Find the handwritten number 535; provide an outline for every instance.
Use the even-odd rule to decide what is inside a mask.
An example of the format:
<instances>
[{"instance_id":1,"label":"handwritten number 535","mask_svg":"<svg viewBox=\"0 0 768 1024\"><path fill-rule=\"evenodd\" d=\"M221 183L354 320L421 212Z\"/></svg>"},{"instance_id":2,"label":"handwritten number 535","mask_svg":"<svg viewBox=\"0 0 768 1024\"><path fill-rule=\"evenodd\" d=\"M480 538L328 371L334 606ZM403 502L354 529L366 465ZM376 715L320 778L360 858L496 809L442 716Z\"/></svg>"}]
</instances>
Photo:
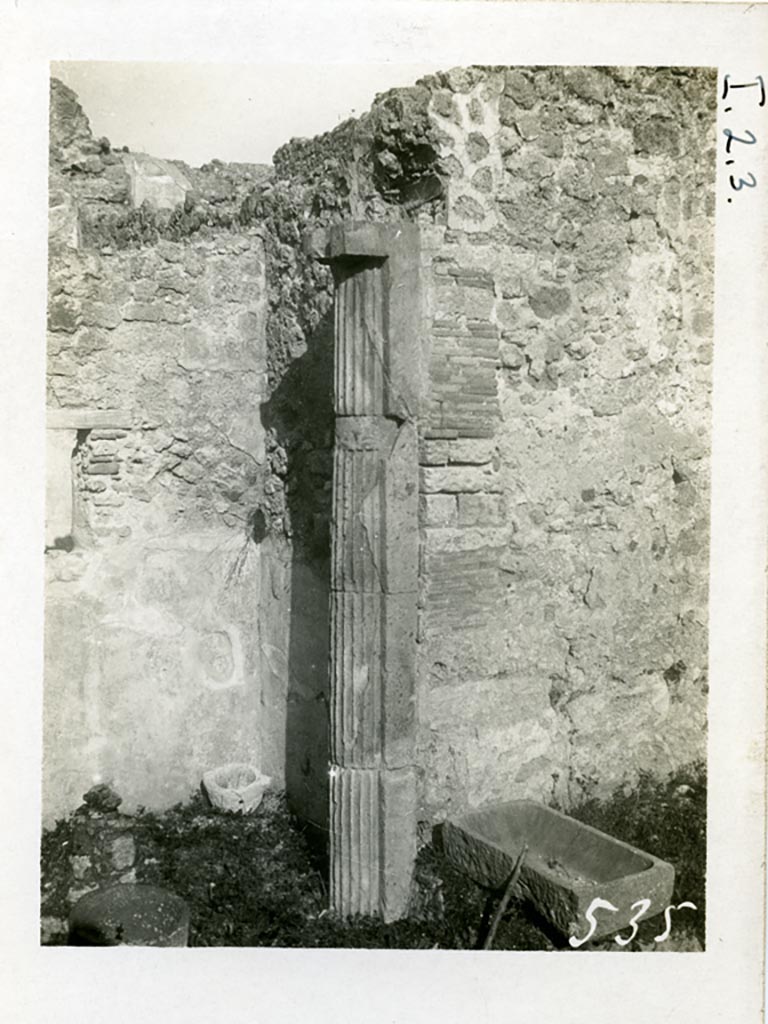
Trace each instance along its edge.
<instances>
[{"instance_id":1,"label":"handwritten number 535","mask_svg":"<svg viewBox=\"0 0 768 1024\"><path fill-rule=\"evenodd\" d=\"M613 912L618 912L618 908L608 901L597 896L590 904L585 914L589 927L587 934L581 938L569 937L569 944L574 950L590 940L597 927L595 913L598 909L602 909ZM638 930L638 923L651 905L651 900L641 899L630 905L632 910L639 908L629 922L632 929L631 933L625 937L617 935L614 939L619 946L627 946L635 937ZM654 937L655 942L660 943L666 940L671 932L671 910L697 909L695 905L688 900L676 905L667 906L664 911L665 923L665 930L659 935Z\"/></svg>"}]
</instances>

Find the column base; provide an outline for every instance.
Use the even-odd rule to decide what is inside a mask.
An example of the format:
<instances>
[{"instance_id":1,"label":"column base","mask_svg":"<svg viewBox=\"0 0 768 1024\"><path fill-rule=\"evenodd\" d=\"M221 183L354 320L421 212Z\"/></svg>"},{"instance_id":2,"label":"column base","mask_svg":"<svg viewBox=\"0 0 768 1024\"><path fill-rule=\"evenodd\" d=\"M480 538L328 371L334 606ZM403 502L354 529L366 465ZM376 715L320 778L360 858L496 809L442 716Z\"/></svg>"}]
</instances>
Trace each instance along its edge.
<instances>
[{"instance_id":1,"label":"column base","mask_svg":"<svg viewBox=\"0 0 768 1024\"><path fill-rule=\"evenodd\" d=\"M387 923L407 915L413 866L416 854L416 778L414 768L385 769L332 766L330 779L331 837L330 847L331 909L342 917L361 915L379 916Z\"/></svg>"}]
</instances>

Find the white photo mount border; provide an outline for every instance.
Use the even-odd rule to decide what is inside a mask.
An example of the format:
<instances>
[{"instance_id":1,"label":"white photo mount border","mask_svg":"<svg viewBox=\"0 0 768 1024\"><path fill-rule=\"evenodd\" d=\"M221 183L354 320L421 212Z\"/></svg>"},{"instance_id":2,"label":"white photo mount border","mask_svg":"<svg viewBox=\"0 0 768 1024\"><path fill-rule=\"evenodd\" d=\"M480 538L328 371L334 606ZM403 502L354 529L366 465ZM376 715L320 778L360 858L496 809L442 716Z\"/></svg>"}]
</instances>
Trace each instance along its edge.
<instances>
[{"instance_id":1,"label":"white photo mount border","mask_svg":"<svg viewBox=\"0 0 768 1024\"><path fill-rule=\"evenodd\" d=\"M125 950L96 966L85 950L39 950L36 919L38 808L19 789L5 794L16 837L7 862L4 908L9 921L0 979L9 1019L75 1021L98 1020L113 1008L117 987L125 993L123 1006L165 1021L254 1020L293 1020L310 1012L314 1021L403 1020L500 1020L529 1015L544 1023L561 1019L565 1007L571 1021L660 1021L759 1020L764 942L765 752L766 355L764 342L767 211L764 191L749 189L756 202L727 204L730 168L718 164L716 320L712 502L709 881L707 952L691 957L574 957L527 954L481 956L471 954L256 950L177 951L162 957L150 950ZM179 19L179 7L118 6L107 19L84 4L20 6L3 13L8 59L0 72L0 116L7 127L2 166L9 202L0 262L11 283L0 321L10 352L4 386L5 478L27 480L30 486L4 514L2 536L14 538L13 549L4 551L6 590L4 618L15 625L6 655L9 762L30 779L39 771L41 598L40 570L44 467L43 361L48 60L67 59L297 63L433 59L442 67L471 63L714 65L742 82L764 69L768 26L765 5L384 3L372 5L286 3L278 10L234 4L195 5L195 17ZM768 183L766 148L758 144L751 169L759 184ZM200 963L216 961L216 987Z\"/></svg>"}]
</instances>

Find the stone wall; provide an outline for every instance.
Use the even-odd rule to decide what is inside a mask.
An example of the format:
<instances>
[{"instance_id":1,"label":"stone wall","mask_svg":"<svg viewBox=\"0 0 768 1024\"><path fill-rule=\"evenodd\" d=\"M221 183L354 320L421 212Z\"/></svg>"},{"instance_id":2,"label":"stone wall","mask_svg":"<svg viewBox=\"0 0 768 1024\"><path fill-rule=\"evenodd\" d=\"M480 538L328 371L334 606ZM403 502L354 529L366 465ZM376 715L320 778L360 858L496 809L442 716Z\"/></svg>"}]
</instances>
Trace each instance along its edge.
<instances>
[{"instance_id":1,"label":"stone wall","mask_svg":"<svg viewBox=\"0 0 768 1024\"><path fill-rule=\"evenodd\" d=\"M425 820L490 801L523 795L568 804L648 770L659 773L705 754L707 674L707 548L710 366L712 346L715 74L698 69L456 69L378 98L369 114L318 139L294 141L274 158L279 186L303 214L291 217L293 278L311 289L308 265L298 253L298 231L344 219L418 222L431 267L423 277L430 381L420 414L422 535L418 702L422 811ZM274 332L269 350L290 365L290 347Z\"/></svg>"},{"instance_id":2,"label":"stone wall","mask_svg":"<svg viewBox=\"0 0 768 1024\"><path fill-rule=\"evenodd\" d=\"M187 237L168 240L170 216L184 209L186 175L171 176L165 161L135 160L94 140L72 93L54 82L51 112L51 217L48 358L49 493L47 549L44 810L47 820L74 808L94 781L108 780L123 794L127 806L165 807L189 795L205 769L230 760L252 760L283 783L285 683L276 684L263 667L275 637L262 635L259 615L265 452L260 407L264 391L266 295L264 242L258 230L186 222ZM144 205L136 210L130 193L138 173ZM243 167L243 189L251 187L259 172ZM218 200L198 194L187 213ZM131 236L124 227L138 224L141 213L144 236ZM202 172L203 181L222 174L221 167Z\"/></svg>"},{"instance_id":3,"label":"stone wall","mask_svg":"<svg viewBox=\"0 0 768 1024\"><path fill-rule=\"evenodd\" d=\"M430 115L440 135L440 160L447 174L447 218L431 235L431 389L422 435L421 755L426 817L501 799L525 796L571 804L586 794L706 755L709 395L712 335L715 73L699 69L472 69L430 79Z\"/></svg>"},{"instance_id":4,"label":"stone wall","mask_svg":"<svg viewBox=\"0 0 768 1024\"><path fill-rule=\"evenodd\" d=\"M705 752L707 527L710 369L712 334L715 74L703 69L459 68L379 97L368 114L317 139L294 141L277 153L275 191L280 194L282 235L295 298L287 305L275 298L268 350L282 380L296 352L312 351L313 327L285 319L287 309L310 308L318 321L330 305L329 280L299 252L299 236L338 220L418 223L429 268L423 282L428 327L422 342L431 371L420 414L421 530L418 709L423 819L498 799L525 795L569 805L589 793L703 756ZM316 450L318 431L303 431L300 445Z\"/></svg>"},{"instance_id":5,"label":"stone wall","mask_svg":"<svg viewBox=\"0 0 768 1024\"><path fill-rule=\"evenodd\" d=\"M426 822L497 799L525 796L571 804L584 794L703 756L706 709L706 602L710 362L712 345L714 72L700 69L460 68L379 97L369 113L314 140L293 140L275 154L274 170L213 164L202 170L113 152L105 141L94 142L65 95L66 129L54 126L52 156L51 407L80 412L50 434L59 448L74 451L74 531L51 540L49 603L49 734L84 738L68 793L88 788L96 749L100 773L120 786L130 747L146 767L137 800L158 803L182 796L202 760L246 753L287 786L295 809L322 828L328 827L330 521L333 436L333 280L313 241L317 230L342 221L409 222L421 228L422 360L428 371L417 417L421 474L415 761L420 774L419 817ZM63 784L54 757L48 775Z\"/></svg>"}]
</instances>

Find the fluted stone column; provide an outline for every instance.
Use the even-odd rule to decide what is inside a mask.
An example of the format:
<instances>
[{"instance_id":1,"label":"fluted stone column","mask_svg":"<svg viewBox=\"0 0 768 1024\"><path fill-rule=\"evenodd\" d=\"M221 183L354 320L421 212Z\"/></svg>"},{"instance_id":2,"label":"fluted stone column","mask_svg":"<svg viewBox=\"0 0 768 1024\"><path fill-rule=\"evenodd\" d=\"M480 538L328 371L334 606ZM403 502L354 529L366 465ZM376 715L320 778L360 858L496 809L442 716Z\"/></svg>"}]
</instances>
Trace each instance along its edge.
<instances>
[{"instance_id":1,"label":"fluted stone column","mask_svg":"<svg viewBox=\"0 0 768 1024\"><path fill-rule=\"evenodd\" d=\"M320 240L320 256L332 265L336 286L334 399L336 416L333 486L331 594L331 903L339 915L374 914L393 921L406 912L416 844L416 779L413 759L415 658L418 564L418 484L417 415L421 376L418 230L412 225L345 224L334 228Z\"/></svg>"}]
</instances>

